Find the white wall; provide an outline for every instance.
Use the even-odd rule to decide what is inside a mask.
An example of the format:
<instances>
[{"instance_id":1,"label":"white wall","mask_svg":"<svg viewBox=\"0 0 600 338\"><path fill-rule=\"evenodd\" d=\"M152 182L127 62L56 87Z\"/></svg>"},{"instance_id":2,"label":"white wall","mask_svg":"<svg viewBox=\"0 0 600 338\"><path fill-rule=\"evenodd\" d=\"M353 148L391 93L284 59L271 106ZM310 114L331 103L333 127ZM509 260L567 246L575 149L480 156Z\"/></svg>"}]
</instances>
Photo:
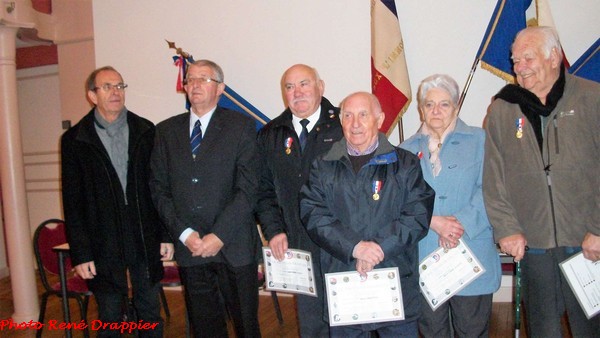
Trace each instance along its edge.
<instances>
[{"instance_id":1,"label":"white wall","mask_svg":"<svg viewBox=\"0 0 600 338\"><path fill-rule=\"evenodd\" d=\"M17 70L19 111L23 149L26 187L30 227L32 236L37 226L43 221L50 218L62 218L62 209L60 189L60 162L59 149L60 137L63 132L61 125L61 105L59 91L58 65L45 66Z\"/></svg>"},{"instance_id":2,"label":"white wall","mask_svg":"<svg viewBox=\"0 0 600 338\"><path fill-rule=\"evenodd\" d=\"M272 119L284 109L279 83L282 72L293 63L305 63L316 67L326 83L325 96L336 104L349 93L358 90L370 90L370 0L238 0L207 1L189 0L147 2L144 9L139 1L125 0L93 0L96 66L111 64L120 70L129 86L127 93L127 107L157 122L184 110L184 98L174 90L177 71L170 60L175 51L168 48L165 38L196 57L212 59L223 67L227 84ZM453 76L462 88L466 79L497 1L491 0L396 0L413 92L417 92L419 81L431 74L441 72ZM600 24L596 16L600 11L600 0L579 0L575 3L563 0L548 0L567 57L573 62L600 36ZM479 68L475 75L460 116L469 124L481 126L490 98L505 84L502 80ZM405 137L412 135L420 124L414 99L404 117ZM395 131L390 138L397 145L398 137Z\"/></svg>"}]
</instances>

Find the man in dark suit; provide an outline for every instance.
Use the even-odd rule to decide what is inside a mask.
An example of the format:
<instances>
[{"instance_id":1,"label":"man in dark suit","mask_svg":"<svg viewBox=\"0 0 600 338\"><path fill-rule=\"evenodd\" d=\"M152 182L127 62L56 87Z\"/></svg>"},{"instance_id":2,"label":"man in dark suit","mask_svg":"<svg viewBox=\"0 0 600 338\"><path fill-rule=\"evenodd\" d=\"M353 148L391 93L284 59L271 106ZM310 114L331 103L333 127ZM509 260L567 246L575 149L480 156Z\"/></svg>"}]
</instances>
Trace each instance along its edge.
<instances>
[{"instance_id":1,"label":"man in dark suit","mask_svg":"<svg viewBox=\"0 0 600 338\"><path fill-rule=\"evenodd\" d=\"M215 63L208 60L199 60L190 65L186 74L185 89L191 105L190 111L170 118L157 125L155 144L151 160L152 177L150 183L153 200L172 237L176 240L175 256L179 265L184 286L187 307L195 337L227 337L227 331L225 306L234 323L237 337L260 337L258 321L258 289L256 251L258 246L258 233L253 215L257 186L256 129L253 121L239 113L221 108L216 105L225 88L222 69Z\"/></svg>"},{"instance_id":2,"label":"man in dark suit","mask_svg":"<svg viewBox=\"0 0 600 338\"><path fill-rule=\"evenodd\" d=\"M335 142L343 137L341 125L338 117L339 109L331 104L323 95L325 85L314 68L298 63L287 69L282 77L282 90L288 107L284 112L261 129L258 138L259 151L261 160L259 195L257 213L263 232L276 259L283 260L286 251L290 248L306 250L312 253L316 289L318 298L310 296L298 295L296 299L300 333L301 337L329 337L329 325L323 320L324 300L322 277L320 273L319 247L310 239L300 219L299 212L299 191L307 181L311 163L318 156L327 152ZM301 136L305 127L305 136Z\"/></svg>"}]
</instances>

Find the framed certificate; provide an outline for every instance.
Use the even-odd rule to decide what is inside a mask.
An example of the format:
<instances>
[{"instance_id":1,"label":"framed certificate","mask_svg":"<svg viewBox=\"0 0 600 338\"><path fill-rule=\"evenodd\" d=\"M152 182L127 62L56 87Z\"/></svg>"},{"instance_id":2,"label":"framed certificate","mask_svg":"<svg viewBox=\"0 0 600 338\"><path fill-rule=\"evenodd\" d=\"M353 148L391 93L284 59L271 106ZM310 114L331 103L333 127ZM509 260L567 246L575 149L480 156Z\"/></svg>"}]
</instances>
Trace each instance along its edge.
<instances>
[{"instance_id":1,"label":"framed certificate","mask_svg":"<svg viewBox=\"0 0 600 338\"><path fill-rule=\"evenodd\" d=\"M390 268L375 269L367 274L367 278L362 278L357 271L324 274L324 278L326 286L330 326L337 326L404 320L404 311L398 267Z\"/></svg>"},{"instance_id":2,"label":"framed certificate","mask_svg":"<svg viewBox=\"0 0 600 338\"><path fill-rule=\"evenodd\" d=\"M290 249L286 252L285 259L281 261L275 259L269 247L262 247L265 272L265 286L266 290L302 294L318 297L315 285L312 257L310 252L296 249Z\"/></svg>"},{"instance_id":3,"label":"framed certificate","mask_svg":"<svg viewBox=\"0 0 600 338\"><path fill-rule=\"evenodd\" d=\"M589 320L600 312L600 262L593 262L585 258L581 252L560 263L560 267L580 305Z\"/></svg>"},{"instance_id":4,"label":"framed certificate","mask_svg":"<svg viewBox=\"0 0 600 338\"><path fill-rule=\"evenodd\" d=\"M419 282L420 288L429 305L434 311L441 305L485 272L484 268L466 244L460 239L457 247L450 249L440 247L423 259L419 265L419 271L420 275Z\"/></svg>"}]
</instances>

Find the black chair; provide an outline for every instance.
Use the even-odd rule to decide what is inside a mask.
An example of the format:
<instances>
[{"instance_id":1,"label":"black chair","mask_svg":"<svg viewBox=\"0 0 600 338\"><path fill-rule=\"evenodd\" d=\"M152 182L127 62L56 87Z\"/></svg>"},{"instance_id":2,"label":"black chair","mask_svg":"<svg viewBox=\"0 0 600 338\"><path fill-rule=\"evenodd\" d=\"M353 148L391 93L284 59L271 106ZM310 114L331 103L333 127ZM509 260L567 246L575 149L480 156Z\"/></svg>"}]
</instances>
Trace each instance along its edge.
<instances>
[{"instance_id":1,"label":"black chair","mask_svg":"<svg viewBox=\"0 0 600 338\"><path fill-rule=\"evenodd\" d=\"M55 246L66 243L66 238L64 221L59 219L50 219L41 223L37 228L35 232L33 241L38 270L45 291L42 295L40 307L39 322L43 324L47 303L49 296L53 295L62 298L60 282L50 284L47 274L59 276L59 268L58 255L53 249ZM79 306L81 317L84 321L87 321L87 310L90 297L93 293L88 289L86 281L76 275L67 275L67 284L68 298L75 298ZM71 271L71 262L68 256L65 260L65 271ZM84 331L84 336L89 338L89 332L87 328ZM41 337L42 333L42 327L37 332L37 337Z\"/></svg>"}]
</instances>

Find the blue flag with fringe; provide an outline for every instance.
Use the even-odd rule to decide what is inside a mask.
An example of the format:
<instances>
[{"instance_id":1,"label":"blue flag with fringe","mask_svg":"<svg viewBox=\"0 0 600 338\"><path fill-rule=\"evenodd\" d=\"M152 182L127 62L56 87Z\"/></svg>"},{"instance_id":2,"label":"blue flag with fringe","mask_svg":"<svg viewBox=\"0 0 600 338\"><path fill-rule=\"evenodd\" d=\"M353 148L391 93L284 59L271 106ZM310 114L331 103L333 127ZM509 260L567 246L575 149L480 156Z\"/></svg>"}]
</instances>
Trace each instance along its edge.
<instances>
[{"instance_id":1,"label":"blue flag with fringe","mask_svg":"<svg viewBox=\"0 0 600 338\"><path fill-rule=\"evenodd\" d=\"M594 81L600 83L600 37L568 70L571 74Z\"/></svg>"},{"instance_id":2,"label":"blue flag with fringe","mask_svg":"<svg viewBox=\"0 0 600 338\"><path fill-rule=\"evenodd\" d=\"M478 58L481 62L481 67L487 70L509 82L514 83L514 77L513 66L510 58L511 54L511 47L515 37L518 32L526 27L526 10L531 5L531 0L499 0L495 8L478 51Z\"/></svg>"}]
</instances>

